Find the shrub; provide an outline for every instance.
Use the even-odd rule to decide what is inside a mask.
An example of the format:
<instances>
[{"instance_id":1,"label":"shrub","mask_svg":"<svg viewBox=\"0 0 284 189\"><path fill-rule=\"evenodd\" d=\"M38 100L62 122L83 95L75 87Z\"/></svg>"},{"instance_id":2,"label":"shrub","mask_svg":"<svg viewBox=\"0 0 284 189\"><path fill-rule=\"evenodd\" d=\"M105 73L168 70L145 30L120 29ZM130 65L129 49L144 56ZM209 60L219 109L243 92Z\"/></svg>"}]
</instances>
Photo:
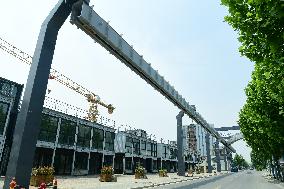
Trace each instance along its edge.
<instances>
[{"instance_id":1,"label":"shrub","mask_svg":"<svg viewBox=\"0 0 284 189\"><path fill-rule=\"evenodd\" d=\"M135 170L135 174L139 174L144 175L145 171L145 168L144 167L139 165L140 166L137 166Z\"/></svg>"},{"instance_id":2,"label":"shrub","mask_svg":"<svg viewBox=\"0 0 284 189\"><path fill-rule=\"evenodd\" d=\"M44 167L33 168L32 171L32 175L35 176L49 175L53 175L54 173L55 172L53 167L44 166Z\"/></svg>"},{"instance_id":3,"label":"shrub","mask_svg":"<svg viewBox=\"0 0 284 189\"><path fill-rule=\"evenodd\" d=\"M104 166L101 170L101 174L105 174L112 175L113 174L113 170L112 166Z\"/></svg>"},{"instance_id":4,"label":"shrub","mask_svg":"<svg viewBox=\"0 0 284 189\"><path fill-rule=\"evenodd\" d=\"M163 177L167 177L167 170L166 169L162 169L160 170L159 171L159 176Z\"/></svg>"}]
</instances>

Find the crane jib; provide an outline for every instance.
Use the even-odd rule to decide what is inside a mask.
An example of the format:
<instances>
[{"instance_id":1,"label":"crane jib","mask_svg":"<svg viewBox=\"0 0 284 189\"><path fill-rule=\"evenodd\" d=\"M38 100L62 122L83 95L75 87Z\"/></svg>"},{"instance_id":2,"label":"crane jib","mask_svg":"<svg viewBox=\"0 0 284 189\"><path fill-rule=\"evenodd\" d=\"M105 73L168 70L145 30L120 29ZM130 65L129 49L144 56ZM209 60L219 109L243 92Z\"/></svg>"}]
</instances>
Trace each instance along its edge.
<instances>
[{"instance_id":1,"label":"crane jib","mask_svg":"<svg viewBox=\"0 0 284 189\"><path fill-rule=\"evenodd\" d=\"M87 98L87 100L90 95L93 98L98 97L98 96L89 90L69 78L58 71L52 68L51 67L49 78L50 80L54 80ZM33 57L21 50L16 47L0 37L0 49L10 54L20 60L20 61L29 65L31 65ZM85 117L89 120L94 122L99 114L97 108L96 110L96 106L91 106L93 105L91 104L89 108L89 116ZM115 108L110 104L105 103L101 100L92 101L92 103L93 103L98 104L108 109L108 113L111 114ZM47 92L50 93L50 90ZM93 117L90 119L89 118Z\"/></svg>"}]
</instances>

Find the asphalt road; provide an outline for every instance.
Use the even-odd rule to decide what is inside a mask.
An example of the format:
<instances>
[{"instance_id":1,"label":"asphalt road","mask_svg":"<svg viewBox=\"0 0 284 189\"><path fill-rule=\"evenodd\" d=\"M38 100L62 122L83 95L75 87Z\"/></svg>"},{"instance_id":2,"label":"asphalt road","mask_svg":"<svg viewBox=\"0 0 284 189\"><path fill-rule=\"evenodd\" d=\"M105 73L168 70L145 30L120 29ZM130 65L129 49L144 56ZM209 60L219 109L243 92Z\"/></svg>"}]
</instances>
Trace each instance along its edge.
<instances>
[{"instance_id":1,"label":"asphalt road","mask_svg":"<svg viewBox=\"0 0 284 189\"><path fill-rule=\"evenodd\" d=\"M159 188L168 189L173 189L171 188L180 189L284 189L284 184L269 179L262 176L264 172L259 172L252 170L254 171L244 171L236 173L232 173L228 175L223 175L216 177L212 177L212 178L193 181L187 182L171 185L167 185Z\"/></svg>"}]
</instances>

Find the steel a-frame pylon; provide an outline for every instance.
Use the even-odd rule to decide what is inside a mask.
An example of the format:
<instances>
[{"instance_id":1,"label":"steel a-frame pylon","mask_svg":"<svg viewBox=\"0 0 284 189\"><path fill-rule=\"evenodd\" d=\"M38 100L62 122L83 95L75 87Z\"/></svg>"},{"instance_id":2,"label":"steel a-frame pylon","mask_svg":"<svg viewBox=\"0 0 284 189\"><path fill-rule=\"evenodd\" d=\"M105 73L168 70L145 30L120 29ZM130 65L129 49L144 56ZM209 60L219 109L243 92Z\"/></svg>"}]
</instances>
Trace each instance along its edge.
<instances>
[{"instance_id":1,"label":"steel a-frame pylon","mask_svg":"<svg viewBox=\"0 0 284 189\"><path fill-rule=\"evenodd\" d=\"M46 90L55 47L58 33L59 30L71 12L75 4L82 4L84 0L59 0L59 1L52 10L42 24L33 58L32 64L30 69L22 103L19 115L18 116L14 132L13 142L3 189L9 189L9 184L12 178L15 177L18 185L23 188L28 189L30 181L32 167L35 150L36 149L37 137L40 129L41 117ZM88 1L84 2L88 4Z\"/></svg>"}]
</instances>

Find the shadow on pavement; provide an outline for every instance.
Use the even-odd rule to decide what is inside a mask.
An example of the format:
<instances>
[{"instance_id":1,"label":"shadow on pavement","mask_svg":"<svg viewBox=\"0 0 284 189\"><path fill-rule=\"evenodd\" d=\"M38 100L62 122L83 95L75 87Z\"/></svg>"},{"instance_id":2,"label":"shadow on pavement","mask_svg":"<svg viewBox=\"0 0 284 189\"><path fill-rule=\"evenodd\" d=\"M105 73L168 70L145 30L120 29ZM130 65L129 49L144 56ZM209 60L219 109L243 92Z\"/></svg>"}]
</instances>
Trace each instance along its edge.
<instances>
[{"instance_id":1,"label":"shadow on pavement","mask_svg":"<svg viewBox=\"0 0 284 189\"><path fill-rule=\"evenodd\" d=\"M200 181L198 182L188 184L190 185L178 187L175 189L181 189L190 188L188 187L193 188L200 187L200 186L208 184L216 181L220 179L228 176L232 174L233 173L230 173L222 175L215 177L211 178Z\"/></svg>"}]
</instances>

